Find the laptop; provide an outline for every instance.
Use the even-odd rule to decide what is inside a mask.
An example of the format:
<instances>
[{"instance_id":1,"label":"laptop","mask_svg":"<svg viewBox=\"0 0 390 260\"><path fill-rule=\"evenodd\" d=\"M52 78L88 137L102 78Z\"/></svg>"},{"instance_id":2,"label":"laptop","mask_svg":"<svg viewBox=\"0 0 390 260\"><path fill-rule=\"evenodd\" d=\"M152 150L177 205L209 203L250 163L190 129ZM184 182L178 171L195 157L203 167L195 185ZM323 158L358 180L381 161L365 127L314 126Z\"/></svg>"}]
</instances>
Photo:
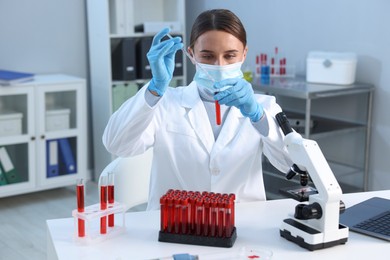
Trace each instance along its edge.
<instances>
[{"instance_id":1,"label":"laptop","mask_svg":"<svg viewBox=\"0 0 390 260\"><path fill-rule=\"evenodd\" d=\"M340 223L349 227L350 230L353 231L389 241L390 241L390 199L388 199L377 197L373 197L357 204L346 209L344 213L340 214Z\"/></svg>"}]
</instances>

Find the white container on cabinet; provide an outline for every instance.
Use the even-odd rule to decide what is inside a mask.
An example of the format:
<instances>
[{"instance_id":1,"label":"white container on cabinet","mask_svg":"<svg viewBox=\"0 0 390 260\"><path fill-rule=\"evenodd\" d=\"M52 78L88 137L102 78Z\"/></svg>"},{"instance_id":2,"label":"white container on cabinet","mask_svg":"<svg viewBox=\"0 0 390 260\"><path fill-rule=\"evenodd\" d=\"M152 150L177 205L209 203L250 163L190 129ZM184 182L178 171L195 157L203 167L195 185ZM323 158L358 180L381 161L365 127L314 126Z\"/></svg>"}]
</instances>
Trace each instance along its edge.
<instances>
[{"instance_id":1,"label":"white container on cabinet","mask_svg":"<svg viewBox=\"0 0 390 260\"><path fill-rule=\"evenodd\" d=\"M64 108L54 108L56 109L47 110L46 113L46 131L54 131L68 129L70 128L70 109Z\"/></svg>"},{"instance_id":2,"label":"white container on cabinet","mask_svg":"<svg viewBox=\"0 0 390 260\"><path fill-rule=\"evenodd\" d=\"M0 136L5 136L20 135L22 132L22 122L23 114L21 113L16 112L12 111L1 111L0 114Z\"/></svg>"},{"instance_id":3,"label":"white container on cabinet","mask_svg":"<svg viewBox=\"0 0 390 260\"><path fill-rule=\"evenodd\" d=\"M335 84L342 85L349 85L355 82L356 69L357 61L357 56L355 53L343 52L324 52L314 51L308 53L306 68L306 81L313 83Z\"/></svg>"}]
</instances>

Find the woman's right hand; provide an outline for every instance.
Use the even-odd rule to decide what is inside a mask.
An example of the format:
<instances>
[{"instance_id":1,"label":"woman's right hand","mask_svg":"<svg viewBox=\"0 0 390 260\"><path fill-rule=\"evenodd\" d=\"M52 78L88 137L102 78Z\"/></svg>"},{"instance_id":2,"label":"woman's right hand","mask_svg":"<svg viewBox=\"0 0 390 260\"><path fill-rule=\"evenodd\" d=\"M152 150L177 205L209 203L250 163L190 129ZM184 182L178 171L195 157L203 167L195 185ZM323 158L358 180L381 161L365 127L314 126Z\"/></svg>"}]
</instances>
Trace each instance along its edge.
<instances>
[{"instance_id":1,"label":"woman's right hand","mask_svg":"<svg viewBox=\"0 0 390 260\"><path fill-rule=\"evenodd\" d=\"M152 79L148 87L149 91L154 94L161 96L164 94L173 76L175 65L175 55L177 51L183 47L182 39L180 37L176 37L166 40L162 41L162 38L168 34L170 30L169 28L165 28L154 36L152 44L147 56L151 69L152 75Z\"/></svg>"}]
</instances>

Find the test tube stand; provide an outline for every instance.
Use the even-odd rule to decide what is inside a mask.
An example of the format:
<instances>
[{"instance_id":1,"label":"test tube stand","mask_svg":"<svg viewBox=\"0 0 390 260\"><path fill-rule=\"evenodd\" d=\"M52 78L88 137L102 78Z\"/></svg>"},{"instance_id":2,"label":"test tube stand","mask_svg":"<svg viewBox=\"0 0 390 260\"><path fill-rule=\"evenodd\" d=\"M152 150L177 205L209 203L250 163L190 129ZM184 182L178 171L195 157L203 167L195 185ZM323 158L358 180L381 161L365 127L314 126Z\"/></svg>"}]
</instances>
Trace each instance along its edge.
<instances>
[{"instance_id":1,"label":"test tube stand","mask_svg":"<svg viewBox=\"0 0 390 260\"><path fill-rule=\"evenodd\" d=\"M114 202L114 204L108 204L107 210L100 210L100 203L94 204L84 208L84 212L80 212L76 209L72 210L72 215L74 218L74 224L75 230L74 235L75 241L85 244L97 243L116 236L126 231L125 222L125 215L126 207L124 203ZM113 227L107 227L107 234L100 234L100 219L105 216L107 217L112 214L115 214L115 223L121 223L121 225L116 225ZM78 219L81 219L85 221L85 237L78 237ZM121 221L118 221L117 217L118 215L122 217Z\"/></svg>"},{"instance_id":2,"label":"test tube stand","mask_svg":"<svg viewBox=\"0 0 390 260\"><path fill-rule=\"evenodd\" d=\"M159 236L158 240L161 242L177 243L184 244L188 244L206 246L221 247L230 248L233 246L237 236L236 228L234 226L232 233L230 237L215 237L199 235L187 234L178 234L159 231Z\"/></svg>"}]
</instances>

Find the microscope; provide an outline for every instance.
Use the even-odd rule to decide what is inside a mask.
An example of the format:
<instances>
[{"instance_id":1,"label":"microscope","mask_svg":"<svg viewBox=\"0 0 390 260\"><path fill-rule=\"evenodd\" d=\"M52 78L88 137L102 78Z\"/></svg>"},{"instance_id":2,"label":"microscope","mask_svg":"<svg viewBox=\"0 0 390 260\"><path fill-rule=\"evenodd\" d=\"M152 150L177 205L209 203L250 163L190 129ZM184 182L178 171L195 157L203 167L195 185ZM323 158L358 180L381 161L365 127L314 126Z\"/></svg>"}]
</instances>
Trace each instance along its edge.
<instances>
[{"instance_id":1,"label":"microscope","mask_svg":"<svg viewBox=\"0 0 390 260\"><path fill-rule=\"evenodd\" d=\"M317 194L312 194L307 197L307 202L298 204L295 209L294 218L289 218L284 220L280 228L280 235L288 240L293 242L311 251L347 243L348 237L349 227L339 224L339 217L340 213L345 207L341 200L342 191L335 177L318 145L315 141L302 138L297 132L293 131L284 112L280 112L276 116L277 121L281 128L285 136L284 142L294 164L292 167L288 177L292 178L292 175L297 174L301 175L301 185L303 185L302 178L305 183L309 177L312 180L317 190Z\"/></svg>"}]
</instances>

